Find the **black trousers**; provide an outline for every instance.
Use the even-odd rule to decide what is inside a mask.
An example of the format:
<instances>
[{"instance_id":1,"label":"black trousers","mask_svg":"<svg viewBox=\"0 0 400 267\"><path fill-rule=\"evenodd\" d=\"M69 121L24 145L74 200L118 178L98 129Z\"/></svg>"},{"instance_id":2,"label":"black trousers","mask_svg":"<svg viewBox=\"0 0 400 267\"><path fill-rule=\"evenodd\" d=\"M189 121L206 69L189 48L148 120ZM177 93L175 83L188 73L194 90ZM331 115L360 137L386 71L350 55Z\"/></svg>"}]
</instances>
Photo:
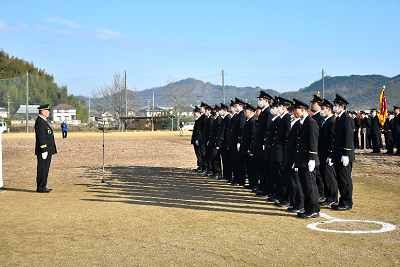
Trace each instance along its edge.
<instances>
[{"instance_id":1,"label":"black trousers","mask_svg":"<svg viewBox=\"0 0 400 267\"><path fill-rule=\"evenodd\" d=\"M328 164L327 165L323 159L319 159L321 163L319 167L321 172L322 179L324 183L324 191L325 197L327 202L333 202L338 203L338 185L336 179L336 175L334 165L330 166Z\"/></svg>"},{"instance_id":2,"label":"black trousers","mask_svg":"<svg viewBox=\"0 0 400 267\"><path fill-rule=\"evenodd\" d=\"M220 149L213 147L214 148L210 148L211 158L211 171L216 175L222 176L221 175L221 162Z\"/></svg>"},{"instance_id":3,"label":"black trousers","mask_svg":"<svg viewBox=\"0 0 400 267\"><path fill-rule=\"evenodd\" d=\"M258 175L256 167L255 157L253 156L246 155L245 157L244 155L245 163L245 167L247 175L247 177L249 181L249 185L250 187L254 187L258 185Z\"/></svg>"},{"instance_id":4,"label":"black trousers","mask_svg":"<svg viewBox=\"0 0 400 267\"><path fill-rule=\"evenodd\" d=\"M246 176L244 159L237 150L238 149L232 148L232 154L234 162L233 168L234 170L234 174L236 173L235 177L234 175L234 180L240 184L240 185L244 185L245 184Z\"/></svg>"},{"instance_id":5,"label":"black trousers","mask_svg":"<svg viewBox=\"0 0 400 267\"><path fill-rule=\"evenodd\" d=\"M315 167L316 177L316 181L318 189L318 194L321 199L325 198L324 189L324 182L323 182L321 174L319 165Z\"/></svg>"},{"instance_id":6,"label":"black trousers","mask_svg":"<svg viewBox=\"0 0 400 267\"><path fill-rule=\"evenodd\" d=\"M395 144L397 149L396 151L396 155L400 155L400 133L398 133L394 135L394 144Z\"/></svg>"},{"instance_id":7,"label":"black trousers","mask_svg":"<svg viewBox=\"0 0 400 267\"><path fill-rule=\"evenodd\" d=\"M265 193L269 195L275 195L275 181L273 177L272 165L271 164L268 160L263 159L263 153L261 153L262 161L262 169L263 175L260 176L260 182L259 189Z\"/></svg>"},{"instance_id":8,"label":"black trousers","mask_svg":"<svg viewBox=\"0 0 400 267\"><path fill-rule=\"evenodd\" d=\"M353 139L354 141L354 147L355 149L359 149L360 147L359 142L358 131L359 133L358 129L354 131Z\"/></svg>"},{"instance_id":9,"label":"black trousers","mask_svg":"<svg viewBox=\"0 0 400 267\"><path fill-rule=\"evenodd\" d=\"M371 134L372 143L373 151L374 152L380 152L380 133L373 133L375 134Z\"/></svg>"},{"instance_id":10,"label":"black trousers","mask_svg":"<svg viewBox=\"0 0 400 267\"><path fill-rule=\"evenodd\" d=\"M335 163L334 165L335 167L336 177L340 194L339 205L344 206L348 206L352 207L353 205L352 194L353 196L353 185L351 176L352 168L352 162L350 162L347 166L343 166L343 164L341 163Z\"/></svg>"},{"instance_id":11,"label":"black trousers","mask_svg":"<svg viewBox=\"0 0 400 267\"><path fill-rule=\"evenodd\" d=\"M37 190L43 190L46 188L48 177L49 170L52 156L50 154L46 159L42 159L42 157L41 152L38 156L37 154L37 175L36 179L37 183Z\"/></svg>"},{"instance_id":12,"label":"black trousers","mask_svg":"<svg viewBox=\"0 0 400 267\"><path fill-rule=\"evenodd\" d=\"M200 146L201 162L201 167L204 171L207 170L208 170L208 164L206 156L206 146L203 144L198 145Z\"/></svg>"},{"instance_id":13,"label":"black trousers","mask_svg":"<svg viewBox=\"0 0 400 267\"><path fill-rule=\"evenodd\" d=\"M275 182L276 186L276 196L279 200L280 202L284 202L289 201L289 192L288 188L289 184L289 179L283 169L282 164L281 162L271 162L272 168L272 174L274 177Z\"/></svg>"},{"instance_id":14,"label":"black trousers","mask_svg":"<svg viewBox=\"0 0 400 267\"><path fill-rule=\"evenodd\" d=\"M289 197L290 205L295 209L303 209L304 207L304 196L299 177L298 172L297 172L293 169L285 168L284 170L286 174L289 179L289 193L290 191Z\"/></svg>"},{"instance_id":15,"label":"black trousers","mask_svg":"<svg viewBox=\"0 0 400 267\"><path fill-rule=\"evenodd\" d=\"M206 169L210 172L212 172L212 163L213 159L212 154L212 148L206 146L205 148L206 154Z\"/></svg>"},{"instance_id":16,"label":"black trousers","mask_svg":"<svg viewBox=\"0 0 400 267\"><path fill-rule=\"evenodd\" d=\"M318 201L318 187L317 189L315 170L311 172L306 168L299 168L298 171L300 181L304 195L304 208L306 213L317 213L320 211L320 207Z\"/></svg>"},{"instance_id":17,"label":"black trousers","mask_svg":"<svg viewBox=\"0 0 400 267\"><path fill-rule=\"evenodd\" d=\"M196 146L198 145L194 144L194 149L197 160L197 164L198 168L202 169L203 168L202 164L203 166L202 160L203 162L201 151L201 146Z\"/></svg>"},{"instance_id":18,"label":"black trousers","mask_svg":"<svg viewBox=\"0 0 400 267\"><path fill-rule=\"evenodd\" d=\"M362 149L369 149L370 148L369 144L368 135L367 133L362 133L361 131L361 145ZM364 139L365 139L366 147L367 148L364 148ZM365 134L365 138L364 137Z\"/></svg>"},{"instance_id":19,"label":"black trousers","mask_svg":"<svg viewBox=\"0 0 400 267\"><path fill-rule=\"evenodd\" d=\"M228 180L232 179L232 174L231 163L229 154L229 150L226 148L220 148L221 152L220 150L222 161L222 166L223 172L222 174L224 178Z\"/></svg>"},{"instance_id":20,"label":"black trousers","mask_svg":"<svg viewBox=\"0 0 400 267\"><path fill-rule=\"evenodd\" d=\"M67 131L62 131L62 136L63 138L67 138Z\"/></svg>"},{"instance_id":21,"label":"black trousers","mask_svg":"<svg viewBox=\"0 0 400 267\"><path fill-rule=\"evenodd\" d=\"M385 147L387 151L387 153L392 154L393 152L394 145L392 132L390 131L386 132L385 131L384 137L385 135Z\"/></svg>"}]
</instances>

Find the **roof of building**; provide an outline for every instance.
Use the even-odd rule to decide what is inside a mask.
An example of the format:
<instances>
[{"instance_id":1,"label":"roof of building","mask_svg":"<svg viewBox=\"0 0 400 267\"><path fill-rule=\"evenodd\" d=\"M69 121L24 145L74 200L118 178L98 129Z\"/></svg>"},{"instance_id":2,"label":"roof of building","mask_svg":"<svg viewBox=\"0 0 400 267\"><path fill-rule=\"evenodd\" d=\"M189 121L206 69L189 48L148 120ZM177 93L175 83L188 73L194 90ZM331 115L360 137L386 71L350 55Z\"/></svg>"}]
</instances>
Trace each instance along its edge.
<instances>
[{"instance_id":1,"label":"roof of building","mask_svg":"<svg viewBox=\"0 0 400 267\"><path fill-rule=\"evenodd\" d=\"M28 113L36 113L38 114L39 112L38 107L40 106L38 105L28 105ZM26 105L20 105L20 107L16 113L19 114L25 114L26 112Z\"/></svg>"},{"instance_id":2,"label":"roof of building","mask_svg":"<svg viewBox=\"0 0 400 267\"><path fill-rule=\"evenodd\" d=\"M76 109L76 108L67 104L63 103L57 105L51 108L54 110L55 109Z\"/></svg>"}]
</instances>

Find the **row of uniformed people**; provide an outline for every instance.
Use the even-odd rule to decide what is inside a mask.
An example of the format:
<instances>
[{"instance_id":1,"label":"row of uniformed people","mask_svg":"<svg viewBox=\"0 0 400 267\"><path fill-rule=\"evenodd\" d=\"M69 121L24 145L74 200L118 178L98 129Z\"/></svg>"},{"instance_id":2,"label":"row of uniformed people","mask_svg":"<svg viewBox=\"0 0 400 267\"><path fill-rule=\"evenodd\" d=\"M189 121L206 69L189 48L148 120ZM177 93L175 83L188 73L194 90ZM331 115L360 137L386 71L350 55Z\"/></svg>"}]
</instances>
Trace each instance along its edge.
<instances>
[{"instance_id":1,"label":"row of uniformed people","mask_svg":"<svg viewBox=\"0 0 400 267\"><path fill-rule=\"evenodd\" d=\"M351 170L354 159L353 136L354 121L345 111L348 102L337 94L333 104L314 95L311 109L315 111L314 105L322 106L322 111L315 112L314 116L308 116L308 105L296 99L292 101L279 97L273 98L262 90L258 98L258 107L261 109L256 120L255 107L237 98L228 106L222 104L213 108L203 102L199 108L195 108L194 112L196 119L192 139L199 167L195 170L220 179L226 179L233 185L241 185L251 189L258 195L266 197L280 207L288 207L288 211L297 213L300 218L314 218L319 216L319 201L324 205L328 205L337 210L347 210L352 208L352 189ZM333 118L335 112L340 120L339 124ZM220 155L222 157L223 169L221 173ZM338 204L338 188L341 196ZM249 184L244 185L247 177Z\"/></svg>"}]
</instances>

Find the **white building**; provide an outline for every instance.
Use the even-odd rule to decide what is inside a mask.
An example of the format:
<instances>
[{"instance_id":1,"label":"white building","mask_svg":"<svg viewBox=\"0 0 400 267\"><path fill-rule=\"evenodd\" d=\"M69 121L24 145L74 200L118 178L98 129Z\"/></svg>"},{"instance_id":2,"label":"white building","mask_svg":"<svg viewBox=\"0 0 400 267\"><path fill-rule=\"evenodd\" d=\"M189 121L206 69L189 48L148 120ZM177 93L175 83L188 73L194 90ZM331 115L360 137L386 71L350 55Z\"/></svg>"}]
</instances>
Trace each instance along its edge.
<instances>
[{"instance_id":1,"label":"white building","mask_svg":"<svg viewBox=\"0 0 400 267\"><path fill-rule=\"evenodd\" d=\"M39 114L39 110L38 109L39 105L28 105L28 118L31 119L36 119ZM26 118L26 105L20 105L20 107L17 111L16 114L17 114L23 118L27 119Z\"/></svg>"},{"instance_id":2,"label":"white building","mask_svg":"<svg viewBox=\"0 0 400 267\"><path fill-rule=\"evenodd\" d=\"M0 116L1 118L5 118L8 117L8 113L6 109L7 108L0 107Z\"/></svg>"},{"instance_id":3,"label":"white building","mask_svg":"<svg viewBox=\"0 0 400 267\"><path fill-rule=\"evenodd\" d=\"M76 120L76 108L71 106L64 103L62 103L50 109L52 110L51 115L52 118L54 123L60 123L65 120L68 124L74 124L76 125L81 124L81 120Z\"/></svg>"}]
</instances>

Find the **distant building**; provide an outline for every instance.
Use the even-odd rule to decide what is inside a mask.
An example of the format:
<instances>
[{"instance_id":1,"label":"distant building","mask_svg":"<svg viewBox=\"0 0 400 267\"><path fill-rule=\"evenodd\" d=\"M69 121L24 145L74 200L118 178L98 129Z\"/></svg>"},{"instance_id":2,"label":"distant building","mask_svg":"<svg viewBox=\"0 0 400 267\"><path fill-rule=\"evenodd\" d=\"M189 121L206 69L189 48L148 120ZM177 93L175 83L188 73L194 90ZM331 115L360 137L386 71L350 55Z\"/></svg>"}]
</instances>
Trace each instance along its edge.
<instances>
[{"instance_id":1,"label":"distant building","mask_svg":"<svg viewBox=\"0 0 400 267\"><path fill-rule=\"evenodd\" d=\"M67 124L74 124L76 125L81 124L81 120L76 120L76 108L64 103L60 103L62 104L57 105L50 110L52 110L51 114L50 114L53 119L54 124L55 123L60 123L65 120Z\"/></svg>"},{"instance_id":2,"label":"distant building","mask_svg":"<svg viewBox=\"0 0 400 267\"><path fill-rule=\"evenodd\" d=\"M154 111L153 112L153 108L143 108L139 110L136 114L136 116L141 117L152 117L152 115L157 116L166 116L170 115L171 108L158 107L154 107Z\"/></svg>"},{"instance_id":3,"label":"distant building","mask_svg":"<svg viewBox=\"0 0 400 267\"><path fill-rule=\"evenodd\" d=\"M8 117L8 113L6 109L7 108L0 107L0 116L1 118L5 118Z\"/></svg>"},{"instance_id":4,"label":"distant building","mask_svg":"<svg viewBox=\"0 0 400 267\"><path fill-rule=\"evenodd\" d=\"M28 118L31 119L36 119L39 113L38 107L40 106L38 105L28 105ZM16 114L17 114L23 118L26 118L26 105L20 105L20 107L17 111Z\"/></svg>"}]
</instances>

